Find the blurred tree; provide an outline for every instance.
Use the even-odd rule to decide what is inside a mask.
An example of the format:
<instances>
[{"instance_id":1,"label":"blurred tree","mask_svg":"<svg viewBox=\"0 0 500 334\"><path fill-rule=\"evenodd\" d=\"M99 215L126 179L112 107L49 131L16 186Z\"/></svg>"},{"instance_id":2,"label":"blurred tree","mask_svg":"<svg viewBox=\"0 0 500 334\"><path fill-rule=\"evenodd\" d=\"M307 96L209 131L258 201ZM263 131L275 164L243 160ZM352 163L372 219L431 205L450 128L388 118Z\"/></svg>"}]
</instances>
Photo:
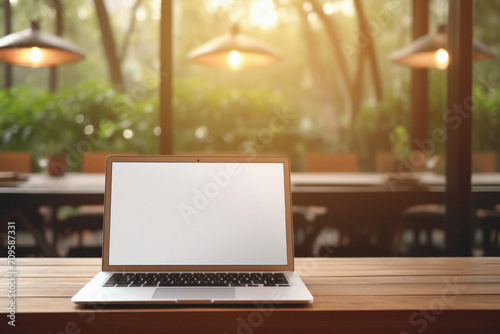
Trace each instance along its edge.
<instances>
[{"instance_id":1,"label":"blurred tree","mask_svg":"<svg viewBox=\"0 0 500 334\"><path fill-rule=\"evenodd\" d=\"M107 11L103 0L94 0L97 15L99 22L102 35L102 40L105 53L109 70L110 76L111 81L115 88L121 91L125 90L124 84L123 77L121 69L121 62L117 55L116 49L116 45L113 33L110 25L108 12Z\"/></svg>"},{"instance_id":2,"label":"blurred tree","mask_svg":"<svg viewBox=\"0 0 500 334\"><path fill-rule=\"evenodd\" d=\"M298 8L297 9L301 19L301 26L303 27L304 41L306 44L307 55L306 59L311 72L312 81L315 89L313 90L321 117L325 125L324 127L328 135L325 137L334 137L339 134L339 130L340 124L335 102L335 94L332 94L331 90L332 90L325 75L326 69L320 56L320 43L318 43L318 39L308 21L308 13L297 3Z\"/></svg>"}]
</instances>

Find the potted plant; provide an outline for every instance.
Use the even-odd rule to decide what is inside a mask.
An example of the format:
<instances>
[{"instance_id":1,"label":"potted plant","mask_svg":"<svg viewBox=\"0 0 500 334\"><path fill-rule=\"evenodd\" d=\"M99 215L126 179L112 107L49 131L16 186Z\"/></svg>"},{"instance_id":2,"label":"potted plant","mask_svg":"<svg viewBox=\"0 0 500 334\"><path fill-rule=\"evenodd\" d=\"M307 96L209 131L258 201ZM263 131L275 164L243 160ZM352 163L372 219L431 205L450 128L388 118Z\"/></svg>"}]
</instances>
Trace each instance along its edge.
<instances>
[{"instance_id":1,"label":"potted plant","mask_svg":"<svg viewBox=\"0 0 500 334\"><path fill-rule=\"evenodd\" d=\"M72 147L77 137L78 130L75 126L76 122L69 112L65 111L62 107L57 106L50 108L50 110L48 105L45 110L41 110L37 113L37 117L40 121L35 129L36 143L36 148L40 156L44 156L47 161L46 169L49 175L57 177L65 174L67 170L66 156L68 152L68 147Z\"/></svg>"},{"instance_id":2,"label":"potted plant","mask_svg":"<svg viewBox=\"0 0 500 334\"><path fill-rule=\"evenodd\" d=\"M64 142L60 142L55 140L48 140L40 145L43 153L47 161L46 169L49 176L59 177L64 175L67 172L66 154L64 151Z\"/></svg>"}]
</instances>

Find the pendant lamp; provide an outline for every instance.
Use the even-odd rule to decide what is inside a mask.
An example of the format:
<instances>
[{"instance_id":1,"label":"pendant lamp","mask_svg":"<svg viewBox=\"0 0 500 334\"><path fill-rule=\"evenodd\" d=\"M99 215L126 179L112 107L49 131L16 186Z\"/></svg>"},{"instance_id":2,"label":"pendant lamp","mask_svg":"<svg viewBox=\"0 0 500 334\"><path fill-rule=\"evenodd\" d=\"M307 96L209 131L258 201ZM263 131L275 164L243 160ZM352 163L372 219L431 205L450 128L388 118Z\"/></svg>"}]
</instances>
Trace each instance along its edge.
<instances>
[{"instance_id":1,"label":"pendant lamp","mask_svg":"<svg viewBox=\"0 0 500 334\"><path fill-rule=\"evenodd\" d=\"M211 40L192 51L188 55L188 59L194 62L208 66L236 70L259 67L269 65L281 59L279 52L272 47L247 35L240 33L237 25L234 25L230 32L217 37Z\"/></svg>"},{"instance_id":2,"label":"pendant lamp","mask_svg":"<svg viewBox=\"0 0 500 334\"><path fill-rule=\"evenodd\" d=\"M42 32L39 27L38 22L32 22L31 27L22 31L10 34L0 38L0 61L15 65L33 67L48 67L61 65L79 60L84 57L84 52L61 38L57 36Z\"/></svg>"},{"instance_id":3,"label":"pendant lamp","mask_svg":"<svg viewBox=\"0 0 500 334\"><path fill-rule=\"evenodd\" d=\"M439 25L437 34L431 35L426 35L416 39L406 47L393 54L390 59L395 63L415 68L434 68L443 69L447 68L449 61L449 56L447 51L447 42L446 25ZM474 53L474 60L479 60L493 58L495 55L489 48L482 43L476 40L473 41Z\"/></svg>"}]
</instances>

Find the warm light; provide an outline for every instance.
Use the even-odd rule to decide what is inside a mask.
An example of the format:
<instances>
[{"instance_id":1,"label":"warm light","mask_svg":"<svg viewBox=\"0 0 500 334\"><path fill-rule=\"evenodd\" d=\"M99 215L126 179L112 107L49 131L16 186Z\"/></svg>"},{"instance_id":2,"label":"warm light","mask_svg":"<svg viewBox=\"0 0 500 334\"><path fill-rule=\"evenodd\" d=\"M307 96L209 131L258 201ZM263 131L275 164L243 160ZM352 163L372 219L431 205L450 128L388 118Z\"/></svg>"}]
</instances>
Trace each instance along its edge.
<instances>
[{"instance_id":1,"label":"warm light","mask_svg":"<svg viewBox=\"0 0 500 334\"><path fill-rule=\"evenodd\" d=\"M231 67L238 67L241 63L242 59L241 55L238 51L234 50L232 51L231 51L228 57L228 61Z\"/></svg>"},{"instance_id":2,"label":"warm light","mask_svg":"<svg viewBox=\"0 0 500 334\"><path fill-rule=\"evenodd\" d=\"M30 60L35 63L36 63L40 62L42 58L42 54L41 50L37 47L32 47L30 53Z\"/></svg>"},{"instance_id":3,"label":"warm light","mask_svg":"<svg viewBox=\"0 0 500 334\"><path fill-rule=\"evenodd\" d=\"M439 68L443 69L447 67L449 59L449 56L447 51L441 48L436 52L435 59L438 65L438 69Z\"/></svg>"},{"instance_id":4,"label":"warm light","mask_svg":"<svg viewBox=\"0 0 500 334\"><path fill-rule=\"evenodd\" d=\"M344 0L338 1L338 0L334 2L329 1L324 4L323 7L323 12L328 15L331 15L336 13L340 13L347 17L351 17L355 14L355 9L352 0Z\"/></svg>"},{"instance_id":5,"label":"warm light","mask_svg":"<svg viewBox=\"0 0 500 334\"><path fill-rule=\"evenodd\" d=\"M276 26L278 22L279 16L276 10L274 2L271 0L260 0L253 3L251 10L250 17L250 22L256 25L259 25L261 29L267 30L272 28Z\"/></svg>"},{"instance_id":6,"label":"warm light","mask_svg":"<svg viewBox=\"0 0 500 334\"><path fill-rule=\"evenodd\" d=\"M391 60L398 64L408 66L415 68L431 68L446 69L450 62L450 54L446 51L447 47L447 40L446 25L439 25L438 30L436 34L427 34L416 39L402 49L396 52L391 56ZM479 60L492 58L495 56L492 50L491 50L478 41L473 40L473 60Z\"/></svg>"}]
</instances>

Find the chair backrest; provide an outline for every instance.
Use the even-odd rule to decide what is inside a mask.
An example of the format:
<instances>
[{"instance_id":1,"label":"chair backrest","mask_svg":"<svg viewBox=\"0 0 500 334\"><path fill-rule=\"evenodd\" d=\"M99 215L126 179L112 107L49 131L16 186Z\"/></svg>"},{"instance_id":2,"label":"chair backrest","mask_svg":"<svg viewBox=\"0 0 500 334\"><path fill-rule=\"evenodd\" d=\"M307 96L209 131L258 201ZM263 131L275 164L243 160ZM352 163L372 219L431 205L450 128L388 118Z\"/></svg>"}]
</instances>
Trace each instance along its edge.
<instances>
[{"instance_id":1,"label":"chair backrest","mask_svg":"<svg viewBox=\"0 0 500 334\"><path fill-rule=\"evenodd\" d=\"M0 152L0 171L11 171L21 173L31 173L32 169L31 162L31 152Z\"/></svg>"},{"instance_id":2,"label":"chair backrest","mask_svg":"<svg viewBox=\"0 0 500 334\"><path fill-rule=\"evenodd\" d=\"M88 152L83 154L82 160L81 173L105 173L105 168L106 158L110 155L119 154L124 155L128 155L137 154L134 152Z\"/></svg>"},{"instance_id":3,"label":"chair backrest","mask_svg":"<svg viewBox=\"0 0 500 334\"><path fill-rule=\"evenodd\" d=\"M109 155L118 154L110 152L89 152L83 154L82 160L81 171L83 173L105 173L105 163L106 159ZM128 154L126 153L119 153L122 154Z\"/></svg>"},{"instance_id":4,"label":"chair backrest","mask_svg":"<svg viewBox=\"0 0 500 334\"><path fill-rule=\"evenodd\" d=\"M376 171L379 173L386 173L395 172L396 170L396 160L394 154L391 152L383 151L381 151L376 153Z\"/></svg>"},{"instance_id":5,"label":"chair backrest","mask_svg":"<svg viewBox=\"0 0 500 334\"><path fill-rule=\"evenodd\" d=\"M439 160L439 156L430 157L427 153L422 151L416 150L412 150L406 158L399 159L391 152L384 151L376 153L376 171L380 173L401 172L423 172L428 170L427 163L429 159L433 159Z\"/></svg>"},{"instance_id":6,"label":"chair backrest","mask_svg":"<svg viewBox=\"0 0 500 334\"><path fill-rule=\"evenodd\" d=\"M359 172L359 163L357 154L353 153L333 153L315 152L311 152L306 154L306 171L311 172Z\"/></svg>"},{"instance_id":7,"label":"chair backrest","mask_svg":"<svg viewBox=\"0 0 500 334\"><path fill-rule=\"evenodd\" d=\"M472 173L497 173L497 152L493 151L476 151L472 153Z\"/></svg>"}]
</instances>

